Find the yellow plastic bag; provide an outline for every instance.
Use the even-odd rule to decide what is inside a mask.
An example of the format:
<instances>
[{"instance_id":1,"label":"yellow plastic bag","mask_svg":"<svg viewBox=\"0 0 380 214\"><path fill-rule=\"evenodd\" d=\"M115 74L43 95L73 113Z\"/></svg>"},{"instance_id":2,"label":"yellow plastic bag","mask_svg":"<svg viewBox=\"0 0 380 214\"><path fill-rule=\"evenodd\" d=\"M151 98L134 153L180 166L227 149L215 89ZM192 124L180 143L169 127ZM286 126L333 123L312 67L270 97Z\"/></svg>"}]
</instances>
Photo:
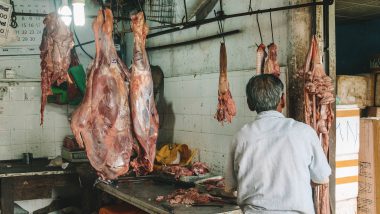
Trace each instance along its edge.
<instances>
[{"instance_id":1,"label":"yellow plastic bag","mask_svg":"<svg viewBox=\"0 0 380 214\"><path fill-rule=\"evenodd\" d=\"M182 165L186 165L190 164L196 152L195 150L191 150L186 144L167 144L162 147L156 154L156 161L164 165L177 164Z\"/></svg>"}]
</instances>

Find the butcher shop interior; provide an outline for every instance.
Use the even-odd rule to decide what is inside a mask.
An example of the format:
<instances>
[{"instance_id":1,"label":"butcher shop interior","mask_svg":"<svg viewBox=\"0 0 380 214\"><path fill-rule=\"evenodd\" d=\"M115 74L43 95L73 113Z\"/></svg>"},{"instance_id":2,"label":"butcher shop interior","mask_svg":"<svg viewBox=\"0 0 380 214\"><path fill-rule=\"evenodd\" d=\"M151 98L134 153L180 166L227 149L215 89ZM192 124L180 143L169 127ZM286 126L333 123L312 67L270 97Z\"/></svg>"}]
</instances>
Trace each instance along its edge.
<instances>
[{"instance_id":1,"label":"butcher shop interior","mask_svg":"<svg viewBox=\"0 0 380 214\"><path fill-rule=\"evenodd\" d=\"M246 214L255 213L380 214L380 200L380 2L367 0L59 0L0 0L0 214L70 214L80 214L211 213Z\"/></svg>"}]
</instances>

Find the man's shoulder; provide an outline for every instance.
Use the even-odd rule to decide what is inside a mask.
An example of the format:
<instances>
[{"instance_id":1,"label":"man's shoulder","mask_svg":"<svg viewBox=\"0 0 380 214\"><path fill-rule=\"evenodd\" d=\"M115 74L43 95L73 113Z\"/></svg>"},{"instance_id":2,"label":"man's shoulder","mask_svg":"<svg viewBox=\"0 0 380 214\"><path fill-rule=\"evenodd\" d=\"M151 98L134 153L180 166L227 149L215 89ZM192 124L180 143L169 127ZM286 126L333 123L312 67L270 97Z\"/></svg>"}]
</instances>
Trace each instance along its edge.
<instances>
[{"instance_id":1,"label":"man's shoulder","mask_svg":"<svg viewBox=\"0 0 380 214\"><path fill-rule=\"evenodd\" d=\"M293 119L294 118L283 118L285 119L288 124L289 122L289 127L290 127L298 131L304 131L308 132L313 131L315 130L309 125L305 123L301 122L298 121Z\"/></svg>"}]
</instances>

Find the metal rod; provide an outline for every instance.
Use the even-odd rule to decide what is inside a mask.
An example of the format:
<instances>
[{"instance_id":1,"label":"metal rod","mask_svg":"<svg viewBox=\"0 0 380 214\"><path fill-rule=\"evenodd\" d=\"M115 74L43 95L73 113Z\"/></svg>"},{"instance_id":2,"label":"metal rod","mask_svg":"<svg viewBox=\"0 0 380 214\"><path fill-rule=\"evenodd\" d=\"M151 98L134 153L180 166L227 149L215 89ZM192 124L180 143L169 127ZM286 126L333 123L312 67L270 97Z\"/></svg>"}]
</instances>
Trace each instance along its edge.
<instances>
[{"instance_id":1,"label":"metal rod","mask_svg":"<svg viewBox=\"0 0 380 214\"><path fill-rule=\"evenodd\" d=\"M329 4L333 3L333 0L323 0L323 28L324 46L324 54L325 60L324 58L325 70L326 73L329 77L330 72L330 68L329 70L330 65L329 48Z\"/></svg>"},{"instance_id":2,"label":"metal rod","mask_svg":"<svg viewBox=\"0 0 380 214\"><path fill-rule=\"evenodd\" d=\"M260 26L258 18L258 14L256 14L256 20L259 32L261 43L262 44L263 44L263 40Z\"/></svg>"},{"instance_id":3,"label":"metal rod","mask_svg":"<svg viewBox=\"0 0 380 214\"><path fill-rule=\"evenodd\" d=\"M314 6L323 5L325 4L325 1L328 2L328 5L334 4L332 0L322 0L324 1L292 5L285 6L260 10L250 11L246 12L227 15L224 14L217 17L195 21L188 21L190 22L183 24L185 23L172 24L172 26L182 26L180 27L174 28L162 31L156 33L152 33L147 36L149 38L166 34L185 29L191 28L221 20L238 17L251 15L264 13L295 9Z\"/></svg>"},{"instance_id":4,"label":"metal rod","mask_svg":"<svg viewBox=\"0 0 380 214\"><path fill-rule=\"evenodd\" d=\"M184 6L185 12L186 22L188 22L188 16L187 9L186 0L184 0Z\"/></svg>"},{"instance_id":5,"label":"metal rod","mask_svg":"<svg viewBox=\"0 0 380 214\"><path fill-rule=\"evenodd\" d=\"M317 21L316 16L317 18L317 13L316 15L317 11L316 6L313 6L312 8L311 21L312 31L312 35L316 35L317 31L317 23L316 23ZM313 0L313 3L317 2L315 1L317 0Z\"/></svg>"},{"instance_id":6,"label":"metal rod","mask_svg":"<svg viewBox=\"0 0 380 214\"><path fill-rule=\"evenodd\" d=\"M190 40L183 42L176 43L165 45L158 46L152 47L147 47L146 49L147 51L151 51L161 49L174 47L184 45L194 44L195 43L212 39L217 38L219 38L223 36L227 36L239 33L242 31L238 30L232 30L234 31L230 31L214 35L201 38Z\"/></svg>"},{"instance_id":7,"label":"metal rod","mask_svg":"<svg viewBox=\"0 0 380 214\"><path fill-rule=\"evenodd\" d=\"M273 13L270 12L270 19L271 29L272 43L274 43L274 39L273 28L272 19L272 15L271 14Z\"/></svg>"},{"instance_id":8,"label":"metal rod","mask_svg":"<svg viewBox=\"0 0 380 214\"><path fill-rule=\"evenodd\" d=\"M18 16L24 16L39 17L44 17L48 15L49 14L37 13L27 13L15 12L15 15ZM116 20L130 20L130 18L126 17L112 17ZM93 16L85 16L88 18L94 18L98 17L95 15L91 15Z\"/></svg>"}]
</instances>

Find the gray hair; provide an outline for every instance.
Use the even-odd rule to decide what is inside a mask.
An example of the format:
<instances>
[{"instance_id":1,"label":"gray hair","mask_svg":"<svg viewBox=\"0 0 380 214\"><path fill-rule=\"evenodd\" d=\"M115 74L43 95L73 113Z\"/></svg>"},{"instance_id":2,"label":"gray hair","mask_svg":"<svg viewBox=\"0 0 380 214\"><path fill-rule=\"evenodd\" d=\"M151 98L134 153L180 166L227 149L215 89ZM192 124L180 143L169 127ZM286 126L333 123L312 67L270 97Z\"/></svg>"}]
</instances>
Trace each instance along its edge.
<instances>
[{"instance_id":1,"label":"gray hair","mask_svg":"<svg viewBox=\"0 0 380 214\"><path fill-rule=\"evenodd\" d=\"M246 86L246 93L248 105L251 111L255 111L259 113L263 111L276 110L282 96L284 88L282 81L278 78L271 74L263 74L252 77L249 81Z\"/></svg>"}]
</instances>

